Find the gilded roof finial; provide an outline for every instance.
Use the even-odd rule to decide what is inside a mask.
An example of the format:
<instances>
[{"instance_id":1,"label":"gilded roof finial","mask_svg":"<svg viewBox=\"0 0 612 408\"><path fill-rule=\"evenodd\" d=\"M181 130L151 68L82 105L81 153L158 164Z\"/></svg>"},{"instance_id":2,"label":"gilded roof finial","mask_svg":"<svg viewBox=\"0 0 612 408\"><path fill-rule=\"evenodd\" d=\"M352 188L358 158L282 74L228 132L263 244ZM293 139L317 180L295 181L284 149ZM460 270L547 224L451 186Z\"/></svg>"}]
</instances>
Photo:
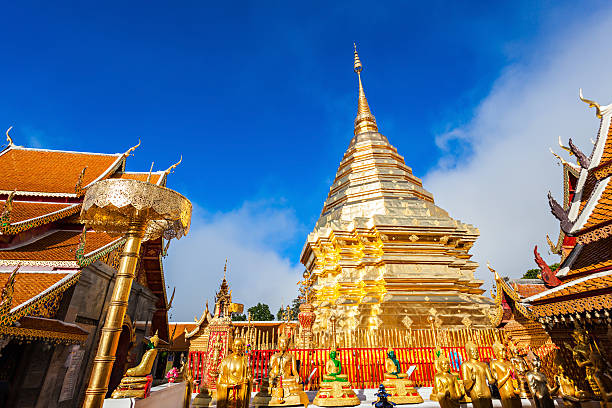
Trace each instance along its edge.
<instances>
[{"instance_id":1,"label":"gilded roof finial","mask_svg":"<svg viewBox=\"0 0 612 408\"><path fill-rule=\"evenodd\" d=\"M182 156L181 154L179 161L174 164L164 171L165 174L167 175L171 173L173 169L177 167L182 161Z\"/></svg>"},{"instance_id":2,"label":"gilded roof finial","mask_svg":"<svg viewBox=\"0 0 612 408\"><path fill-rule=\"evenodd\" d=\"M359 86L358 109L354 124L354 133L355 135L366 132L377 132L378 130L375 118L371 112L364 92L360 74L363 68L356 49L356 45L354 42L354 70L358 76Z\"/></svg>"},{"instance_id":3,"label":"gilded roof finial","mask_svg":"<svg viewBox=\"0 0 612 408\"><path fill-rule=\"evenodd\" d=\"M124 153L124 157L128 157L131 156L133 151L141 145L141 141L139 137L138 142L138 143L129 149Z\"/></svg>"},{"instance_id":4,"label":"gilded roof finial","mask_svg":"<svg viewBox=\"0 0 612 408\"><path fill-rule=\"evenodd\" d=\"M596 102L592 100L587 99L583 97L582 88L580 88L579 91L579 98L584 102L590 105L588 106L591 107L595 107L596 109L596 116L601 119L602 115L601 114L601 109L600 105Z\"/></svg>"},{"instance_id":5,"label":"gilded roof finial","mask_svg":"<svg viewBox=\"0 0 612 408\"><path fill-rule=\"evenodd\" d=\"M227 262L228 261L226 257L224 269L224 273L223 280L227 279L226 278Z\"/></svg>"},{"instance_id":6,"label":"gilded roof finial","mask_svg":"<svg viewBox=\"0 0 612 408\"><path fill-rule=\"evenodd\" d=\"M12 130L13 126L11 126L7 129L6 133L7 141L9 145L9 146L13 146L14 144L12 139L10 135L9 134L10 131Z\"/></svg>"}]
</instances>

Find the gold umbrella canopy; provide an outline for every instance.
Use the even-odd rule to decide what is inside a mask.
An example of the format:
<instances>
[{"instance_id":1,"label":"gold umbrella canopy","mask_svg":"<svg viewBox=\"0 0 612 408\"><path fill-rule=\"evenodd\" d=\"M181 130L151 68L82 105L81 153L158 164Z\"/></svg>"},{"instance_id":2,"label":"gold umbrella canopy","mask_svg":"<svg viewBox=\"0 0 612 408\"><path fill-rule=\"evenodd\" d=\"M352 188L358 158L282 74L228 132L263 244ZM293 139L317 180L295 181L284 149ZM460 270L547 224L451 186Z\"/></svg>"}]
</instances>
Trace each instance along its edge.
<instances>
[{"instance_id":1,"label":"gold umbrella canopy","mask_svg":"<svg viewBox=\"0 0 612 408\"><path fill-rule=\"evenodd\" d=\"M168 240L174 238L180 238L189 232L192 209L192 203L182 195L170 189L147 182L129 179L107 179L95 183L87 189L81 211L81 221L87 226L97 231L106 232L112 235L123 235L128 231L130 223L137 221L146 222L143 241L157 238L161 236Z\"/></svg>"}]
</instances>

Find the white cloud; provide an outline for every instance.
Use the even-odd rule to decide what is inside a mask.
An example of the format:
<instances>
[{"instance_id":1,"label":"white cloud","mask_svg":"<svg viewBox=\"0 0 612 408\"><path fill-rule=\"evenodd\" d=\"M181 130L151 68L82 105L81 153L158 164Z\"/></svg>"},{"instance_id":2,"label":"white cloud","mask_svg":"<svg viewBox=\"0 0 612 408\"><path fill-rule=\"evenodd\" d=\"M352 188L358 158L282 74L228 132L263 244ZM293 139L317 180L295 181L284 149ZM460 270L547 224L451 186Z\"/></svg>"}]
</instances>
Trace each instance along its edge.
<instances>
[{"instance_id":1,"label":"white cloud","mask_svg":"<svg viewBox=\"0 0 612 408\"><path fill-rule=\"evenodd\" d=\"M558 135L567 143L569 137L588 155L592 149L590 138L594 138L599 125L594 111L578 100L578 88L582 87L586 96L604 105L612 102L612 77L609 72L612 61L609 45L612 23L612 12L600 12L590 21L584 21L570 29L562 28L536 45L532 55L508 68L496 82L491 92L482 102L469 123L438 137L439 146L453 146L453 139L459 137L455 144L468 143L472 155L466 160L454 151L447 150L438 167L425 176L424 184L434 194L437 204L449 211L452 216L479 227L481 235L473 250L475 260L480 263L478 277L490 282L492 278L485 265L488 259L501 275L519 277L528 269L535 268L532 251L535 244L548 262L557 262L559 257L549 255L545 237L547 232L555 242L560 225L549 212L546 195L550 189L558 201L562 200L562 173L549 151L550 147L562 154L557 144Z\"/></svg>"},{"instance_id":2,"label":"white cloud","mask_svg":"<svg viewBox=\"0 0 612 408\"><path fill-rule=\"evenodd\" d=\"M203 214L201 209L195 208L191 231L188 236L171 244L168 257L164 261L166 283L171 288L176 286L176 294L170 314L173 321L191 321L194 316L200 317L207 299L212 312L214 297L222 278L224 262L228 257L228 270L227 277L234 301L245 305L245 309L259 302L267 303L274 315L281 304L288 304L297 294L296 284L304 268L280 254L288 242L302 231L292 210L267 202L246 202L238 209L229 212L213 214Z\"/></svg>"}]
</instances>

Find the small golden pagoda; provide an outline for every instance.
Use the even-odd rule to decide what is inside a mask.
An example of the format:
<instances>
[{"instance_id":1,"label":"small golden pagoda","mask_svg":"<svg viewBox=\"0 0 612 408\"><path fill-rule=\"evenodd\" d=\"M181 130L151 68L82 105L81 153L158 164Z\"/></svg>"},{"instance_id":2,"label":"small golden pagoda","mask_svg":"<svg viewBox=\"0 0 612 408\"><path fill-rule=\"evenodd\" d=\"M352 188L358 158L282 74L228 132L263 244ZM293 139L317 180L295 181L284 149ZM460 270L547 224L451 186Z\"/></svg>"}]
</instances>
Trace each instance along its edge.
<instances>
[{"instance_id":1,"label":"small golden pagoda","mask_svg":"<svg viewBox=\"0 0 612 408\"><path fill-rule=\"evenodd\" d=\"M473 278L477 263L470 260L469 250L479 235L478 229L450 217L446 211L435 205L433 195L423 188L421 180L414 176L397 151L379 131L366 99L361 78L362 65L355 48L354 66L359 86L358 111L354 124L354 135L337 171L336 176L313 232L309 234L301 255L301 261L315 278L312 284L312 301L316 315L313 331L326 330L331 313L338 317L337 326L340 331L381 328L428 328L428 310L435 307L444 327L463 327L461 320L469 316L475 328L490 327L490 322L484 311L492 302L483 296L482 281Z\"/></svg>"}]
</instances>

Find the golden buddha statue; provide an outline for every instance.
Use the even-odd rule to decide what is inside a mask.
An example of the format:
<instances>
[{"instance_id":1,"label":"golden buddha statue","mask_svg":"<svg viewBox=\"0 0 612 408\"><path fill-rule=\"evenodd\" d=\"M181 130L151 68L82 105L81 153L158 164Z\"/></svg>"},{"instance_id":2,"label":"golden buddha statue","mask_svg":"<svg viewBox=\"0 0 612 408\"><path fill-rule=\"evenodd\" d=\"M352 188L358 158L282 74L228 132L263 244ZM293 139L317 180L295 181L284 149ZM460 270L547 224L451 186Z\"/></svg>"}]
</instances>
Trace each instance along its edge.
<instances>
[{"instance_id":1,"label":"golden buddha statue","mask_svg":"<svg viewBox=\"0 0 612 408\"><path fill-rule=\"evenodd\" d=\"M222 360L219 367L219 375L217 379L216 386L217 408L248 408L251 395L251 391L252 375L247 356L245 354L245 344L242 338L236 337L233 343L233 352Z\"/></svg>"},{"instance_id":2,"label":"golden buddha statue","mask_svg":"<svg viewBox=\"0 0 612 408\"><path fill-rule=\"evenodd\" d=\"M261 391L256 394L251 405L257 406L277 406L282 405L287 406L298 405L302 405L306 408L309 403L309 399L302 386L297 369L297 362L295 357L287 351L289 343L289 338L283 333L278 340L279 351L273 355L270 360L269 377L263 380Z\"/></svg>"},{"instance_id":3,"label":"golden buddha statue","mask_svg":"<svg viewBox=\"0 0 612 408\"><path fill-rule=\"evenodd\" d=\"M472 402L473 408L492 408L491 392L488 386L487 381L492 384L495 380L487 364L479 360L479 353L478 346L471 341L466 343L465 349L468 359L461 366L461 372L466 393L470 398Z\"/></svg>"},{"instance_id":4,"label":"golden buddha statue","mask_svg":"<svg viewBox=\"0 0 612 408\"><path fill-rule=\"evenodd\" d=\"M319 390L313 402L317 406L355 406L360 404L360 401L353 390L346 374L342 374L342 366L340 361L337 357L337 351L334 345L329 354L329 358L325 366L325 372L322 376L322 379Z\"/></svg>"},{"instance_id":5,"label":"golden buddha statue","mask_svg":"<svg viewBox=\"0 0 612 408\"><path fill-rule=\"evenodd\" d=\"M558 367L558 372L555 376L555 382L559 388L559 393L563 400L564 404L571 408L578 408L582 405L580 403L588 399L588 393L578 388L573 380L565 374L564 366L560 363L556 366Z\"/></svg>"},{"instance_id":6,"label":"golden buddha statue","mask_svg":"<svg viewBox=\"0 0 612 408\"><path fill-rule=\"evenodd\" d=\"M394 350L390 348L387 352L387 356L385 360L385 371L383 384L388 394L390 394L388 400L396 404L400 404L419 403L424 402L422 398L414 387L413 381L407 378L407 374L401 372L401 364L395 354Z\"/></svg>"},{"instance_id":7,"label":"golden buddha statue","mask_svg":"<svg viewBox=\"0 0 612 408\"><path fill-rule=\"evenodd\" d=\"M516 388L514 381L513 383L514 372L514 368L512 364L507 358L507 351L503 344L496 342L493 345L493 349L495 357L490 364L492 375L496 381L499 391L501 399L502 408L520 408L522 404L519 396L520 390Z\"/></svg>"},{"instance_id":8,"label":"golden buddha statue","mask_svg":"<svg viewBox=\"0 0 612 408\"><path fill-rule=\"evenodd\" d=\"M596 390L601 400L600 404L602 408L612 408L612 373L610 370L609 366L605 361L597 348L589 353L589 360L593 369L592 374L592 378L596 386Z\"/></svg>"},{"instance_id":9,"label":"golden buddha statue","mask_svg":"<svg viewBox=\"0 0 612 408\"><path fill-rule=\"evenodd\" d=\"M594 368L590 357L592 349L588 332L582 328L576 328L572 334L575 344L572 348L568 343L564 344L566 348L572 352L572 356L579 368L584 368L585 370L586 378L595 395L599 397L599 387L593 377Z\"/></svg>"},{"instance_id":10,"label":"golden buddha statue","mask_svg":"<svg viewBox=\"0 0 612 408\"><path fill-rule=\"evenodd\" d=\"M438 371L435 375L434 380L434 385L431 399L437 400L441 408L459 408L461 399L464 397L465 391L457 376L451 372L450 360L444 355L442 354L436 359Z\"/></svg>"},{"instance_id":11,"label":"golden buddha statue","mask_svg":"<svg viewBox=\"0 0 612 408\"><path fill-rule=\"evenodd\" d=\"M519 394L520 398L529 398L531 397L525 376L526 372L529 370L529 366L519 348L517 343L513 339L509 338L508 343L509 348L512 353L510 360L514 368L517 383L518 383Z\"/></svg>"},{"instance_id":12,"label":"golden buddha statue","mask_svg":"<svg viewBox=\"0 0 612 408\"><path fill-rule=\"evenodd\" d=\"M127 370L116 389L112 393L111 398L115 399L122 398L145 398L150 390L152 379L150 375L152 369L158 352L158 344L161 342L156 331L154 336L150 338L149 342L147 346L148 350L144 354L140 363L136 366Z\"/></svg>"},{"instance_id":13,"label":"golden buddha statue","mask_svg":"<svg viewBox=\"0 0 612 408\"><path fill-rule=\"evenodd\" d=\"M541 362L537 354L532 361L532 369L526 373L526 379L535 404L535 408L554 408L554 403L552 397L552 395L556 394L558 390L558 386L550 387L546 375L541 370Z\"/></svg>"}]
</instances>

